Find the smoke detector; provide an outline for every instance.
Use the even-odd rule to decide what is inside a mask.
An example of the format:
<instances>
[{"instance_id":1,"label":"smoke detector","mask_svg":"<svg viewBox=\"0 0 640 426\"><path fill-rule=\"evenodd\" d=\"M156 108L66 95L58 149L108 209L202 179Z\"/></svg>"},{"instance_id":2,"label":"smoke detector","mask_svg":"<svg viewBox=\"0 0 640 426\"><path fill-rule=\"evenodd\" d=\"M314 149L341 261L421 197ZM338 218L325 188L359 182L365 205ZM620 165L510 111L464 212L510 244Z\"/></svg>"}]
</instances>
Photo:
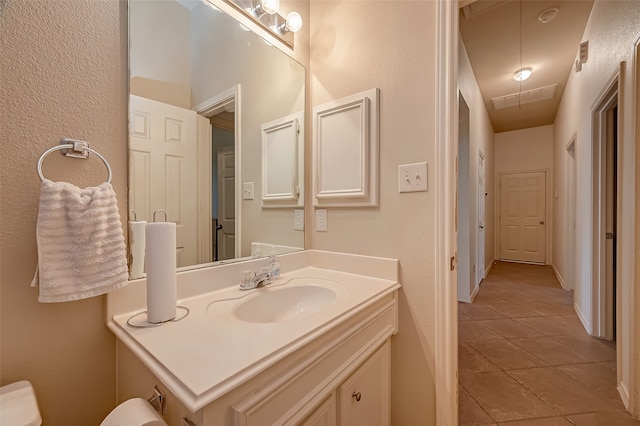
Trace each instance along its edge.
<instances>
[{"instance_id":1,"label":"smoke detector","mask_svg":"<svg viewBox=\"0 0 640 426\"><path fill-rule=\"evenodd\" d=\"M538 17L538 19L542 24L546 24L550 22L555 19L558 13L558 9L556 8L552 8L542 12Z\"/></svg>"}]
</instances>

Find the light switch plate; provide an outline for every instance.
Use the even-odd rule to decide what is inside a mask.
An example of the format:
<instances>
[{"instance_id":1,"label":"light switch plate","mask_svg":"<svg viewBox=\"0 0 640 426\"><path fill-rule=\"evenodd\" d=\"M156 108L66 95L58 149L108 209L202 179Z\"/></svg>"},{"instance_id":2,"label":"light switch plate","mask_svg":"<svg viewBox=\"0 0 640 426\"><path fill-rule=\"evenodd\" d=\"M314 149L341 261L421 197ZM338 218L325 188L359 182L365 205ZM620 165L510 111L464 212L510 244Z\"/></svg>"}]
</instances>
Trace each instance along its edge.
<instances>
[{"instance_id":1,"label":"light switch plate","mask_svg":"<svg viewBox=\"0 0 640 426\"><path fill-rule=\"evenodd\" d=\"M422 163L417 163L401 165L398 166L398 189L399 193L408 192L428 191L428 167L426 162L420 162Z\"/></svg>"},{"instance_id":2,"label":"light switch plate","mask_svg":"<svg viewBox=\"0 0 640 426\"><path fill-rule=\"evenodd\" d=\"M242 197L243 200L253 200L254 198L254 182L243 182L243 186Z\"/></svg>"},{"instance_id":3,"label":"light switch plate","mask_svg":"<svg viewBox=\"0 0 640 426\"><path fill-rule=\"evenodd\" d=\"M327 232L328 228L327 223L327 210L325 209L319 209L317 210L316 211L316 231L323 232Z\"/></svg>"},{"instance_id":4,"label":"light switch plate","mask_svg":"<svg viewBox=\"0 0 640 426\"><path fill-rule=\"evenodd\" d=\"M295 209L294 212L294 230L298 230L303 231L304 229L304 210L300 209Z\"/></svg>"}]
</instances>

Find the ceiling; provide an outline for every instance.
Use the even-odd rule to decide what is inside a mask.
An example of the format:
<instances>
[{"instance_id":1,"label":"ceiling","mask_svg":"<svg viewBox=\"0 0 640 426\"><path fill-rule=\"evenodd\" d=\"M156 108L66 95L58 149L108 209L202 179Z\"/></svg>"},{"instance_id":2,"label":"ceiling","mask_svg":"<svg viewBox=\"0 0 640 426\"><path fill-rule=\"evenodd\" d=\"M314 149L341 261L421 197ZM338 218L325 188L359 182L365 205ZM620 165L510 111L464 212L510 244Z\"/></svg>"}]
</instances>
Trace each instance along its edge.
<instances>
[{"instance_id":1,"label":"ceiling","mask_svg":"<svg viewBox=\"0 0 640 426\"><path fill-rule=\"evenodd\" d=\"M464 0L460 2L460 32L493 127L496 133L538 126L553 124L566 82L571 72L575 72L574 67L585 27L593 4L592 0ZM514 72L520 68L529 66L533 72L529 79L520 83L513 79ZM558 13L553 21L544 24L537 18L541 13L552 8L558 8ZM537 100L543 94L554 95L550 100ZM492 102L492 98L507 97Z\"/></svg>"}]
</instances>

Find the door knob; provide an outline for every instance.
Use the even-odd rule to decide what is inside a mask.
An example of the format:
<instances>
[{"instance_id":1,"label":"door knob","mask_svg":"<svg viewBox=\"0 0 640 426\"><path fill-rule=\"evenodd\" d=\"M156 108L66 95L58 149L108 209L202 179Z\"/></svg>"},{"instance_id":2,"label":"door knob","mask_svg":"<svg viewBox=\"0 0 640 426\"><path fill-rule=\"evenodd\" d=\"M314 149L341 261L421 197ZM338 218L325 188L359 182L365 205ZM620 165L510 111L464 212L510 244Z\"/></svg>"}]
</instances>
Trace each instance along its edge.
<instances>
[{"instance_id":1,"label":"door knob","mask_svg":"<svg viewBox=\"0 0 640 426\"><path fill-rule=\"evenodd\" d=\"M484 226L482 225L479 226L480 229L484 229Z\"/></svg>"},{"instance_id":2,"label":"door knob","mask_svg":"<svg viewBox=\"0 0 640 426\"><path fill-rule=\"evenodd\" d=\"M544 220L540 220L539 223L540 225L544 225L545 221L544 223Z\"/></svg>"},{"instance_id":3,"label":"door knob","mask_svg":"<svg viewBox=\"0 0 640 426\"><path fill-rule=\"evenodd\" d=\"M353 399L354 397L357 402L359 402L361 399L361 393L359 392L353 392L352 395Z\"/></svg>"}]
</instances>

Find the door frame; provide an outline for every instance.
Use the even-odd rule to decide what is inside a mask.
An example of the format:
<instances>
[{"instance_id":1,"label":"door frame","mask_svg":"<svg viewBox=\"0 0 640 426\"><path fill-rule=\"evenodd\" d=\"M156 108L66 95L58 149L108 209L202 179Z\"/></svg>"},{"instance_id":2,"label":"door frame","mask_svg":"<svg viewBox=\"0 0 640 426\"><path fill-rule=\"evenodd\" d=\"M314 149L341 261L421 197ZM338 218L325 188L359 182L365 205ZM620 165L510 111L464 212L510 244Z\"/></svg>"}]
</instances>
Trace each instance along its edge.
<instances>
[{"instance_id":1,"label":"door frame","mask_svg":"<svg viewBox=\"0 0 640 426\"><path fill-rule=\"evenodd\" d=\"M485 276L486 267L485 269L486 255L485 251L486 233L486 157L482 150L478 149L478 170L477 183L478 181L477 192L477 227L476 231L478 234L477 238L476 259L476 288L478 288ZM483 166L482 169L483 173L482 182L482 190L480 187L480 162ZM481 226L480 222L480 218L483 217L483 222ZM483 236L481 240L480 236L481 232Z\"/></svg>"},{"instance_id":2,"label":"door frame","mask_svg":"<svg viewBox=\"0 0 640 426\"><path fill-rule=\"evenodd\" d=\"M456 162L458 139L458 107L457 103L458 89L458 0L436 0L436 78L437 84L436 93L435 150L435 217L436 221L434 242L435 246L435 346L434 350L435 360L434 376L436 403L436 424L444 426L454 426L458 424L458 352L457 281L455 269L456 257L456 199L457 195L456 170Z\"/></svg>"},{"instance_id":3,"label":"door frame","mask_svg":"<svg viewBox=\"0 0 640 426\"><path fill-rule=\"evenodd\" d=\"M472 190L476 189L472 187L471 166L470 125L470 110L462 92L458 89L458 119L457 166L456 219L457 237L462 240L457 240L456 276L458 288L458 301L462 302L471 303L477 292L477 286L475 274L477 270L477 265L474 271L472 266L476 259L472 259L472 244L477 241L470 234L476 231L476 218L471 216L472 208Z\"/></svg>"},{"instance_id":4,"label":"door frame","mask_svg":"<svg viewBox=\"0 0 640 426\"><path fill-rule=\"evenodd\" d=\"M606 338L608 328L612 319L607 317L606 255L606 210L606 200L604 196L606 183L606 150L609 114L615 106L619 106L617 128L621 129L620 122L622 102L619 95L623 93L624 63L620 63L612 75L607 81L592 107L592 146L593 172L592 193L593 223L591 239L592 257L592 280L591 284L592 300L592 327L591 334L595 337ZM621 231L620 226L621 222L621 168L620 149L617 149L617 162L616 215L616 247L617 253L621 253ZM614 301L618 318L618 324L620 324L620 302L619 297ZM620 262L617 258L614 267L616 276L620 277ZM618 362L621 362L620 338L616 343L618 351ZM618 148L621 144L622 134L618 130Z\"/></svg>"},{"instance_id":5,"label":"door frame","mask_svg":"<svg viewBox=\"0 0 640 426\"><path fill-rule=\"evenodd\" d=\"M230 108L234 111L234 139L236 184L235 189L235 210L236 214L235 229L235 257L240 258L242 253L241 246L241 211L242 189L240 184L241 178L241 85L238 84L204 101L193 108L198 114L206 118L210 118L215 115ZM212 160L211 155L211 144L206 144L204 138L199 137L198 142L200 155L198 162L199 171L208 169L210 173L198 173L198 193L202 195L200 208L209 211L211 207L211 200L212 184L210 164ZM201 225L204 230L207 226L211 227L211 218L207 217L208 225L204 225L204 219ZM201 130L197 133L200 137Z\"/></svg>"},{"instance_id":6,"label":"door frame","mask_svg":"<svg viewBox=\"0 0 640 426\"><path fill-rule=\"evenodd\" d=\"M574 133L572 137L565 147L567 158L566 177L565 185L567 196L566 198L568 203L567 210L565 231L566 238L568 242L568 248L567 267L568 273L565 281L559 279L564 289L575 289L576 268L577 263L575 258L576 248L576 230L577 186L577 133ZM556 276L561 278L561 274L556 272Z\"/></svg>"},{"instance_id":7,"label":"door frame","mask_svg":"<svg viewBox=\"0 0 640 426\"><path fill-rule=\"evenodd\" d=\"M546 225L545 228L545 259L544 264L547 265L551 263L551 230L553 225L551 220L552 216L551 203L551 185L552 181L551 170L547 168L541 169L530 169L517 171L497 172L495 181L496 205L497 213L495 216L496 225L495 234L495 239L498 256L500 259L501 247L501 219L500 215L501 207L501 192L500 183L503 175L529 173L534 173L543 172L545 175L545 216L544 220Z\"/></svg>"}]
</instances>

